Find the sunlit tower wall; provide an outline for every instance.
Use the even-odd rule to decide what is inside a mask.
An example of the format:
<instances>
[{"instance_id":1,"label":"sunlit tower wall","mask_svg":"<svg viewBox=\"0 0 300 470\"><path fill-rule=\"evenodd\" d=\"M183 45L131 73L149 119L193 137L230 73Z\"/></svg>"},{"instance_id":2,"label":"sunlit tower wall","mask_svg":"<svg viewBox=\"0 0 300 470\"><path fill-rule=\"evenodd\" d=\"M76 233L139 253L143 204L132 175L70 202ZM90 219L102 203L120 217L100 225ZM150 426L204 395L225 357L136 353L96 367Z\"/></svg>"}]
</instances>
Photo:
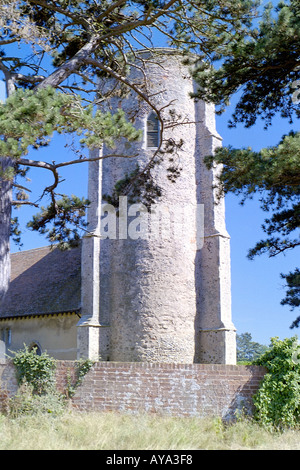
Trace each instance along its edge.
<instances>
[{"instance_id":1,"label":"sunlit tower wall","mask_svg":"<svg viewBox=\"0 0 300 470\"><path fill-rule=\"evenodd\" d=\"M99 164L91 163L89 199L102 192L102 206L92 203L89 216L92 226L101 226L100 263L94 269L98 272L99 288L95 290L99 296L99 304L93 316L90 307L85 309L82 324L98 315L99 353L103 360L130 362L134 361L180 363L236 363L235 330L231 320L230 241L225 225L224 201L217 201L215 185L218 168L208 170L202 159L222 143L216 131L214 106L192 99L190 95L196 89L187 66L182 64L182 56L170 48L139 52L127 79L139 87L153 106L132 89L126 96L113 97L105 106L113 112L121 108L136 128L142 131L142 140L132 143L118 141L115 150L102 148L103 156L113 153L122 156L103 159ZM161 161L152 167L153 183L162 190L147 210L145 205L133 204L129 197L119 199L118 214L106 196L113 194L116 183L134 172L137 166L142 170L150 162L159 144L161 125L155 114L156 108L164 120L163 149L167 142L175 144L174 153L165 153ZM105 87L116 86L113 80L105 83ZM171 177L178 169L176 181ZM86 287L83 282L83 299ZM86 242L92 244L90 237Z\"/></svg>"}]
</instances>

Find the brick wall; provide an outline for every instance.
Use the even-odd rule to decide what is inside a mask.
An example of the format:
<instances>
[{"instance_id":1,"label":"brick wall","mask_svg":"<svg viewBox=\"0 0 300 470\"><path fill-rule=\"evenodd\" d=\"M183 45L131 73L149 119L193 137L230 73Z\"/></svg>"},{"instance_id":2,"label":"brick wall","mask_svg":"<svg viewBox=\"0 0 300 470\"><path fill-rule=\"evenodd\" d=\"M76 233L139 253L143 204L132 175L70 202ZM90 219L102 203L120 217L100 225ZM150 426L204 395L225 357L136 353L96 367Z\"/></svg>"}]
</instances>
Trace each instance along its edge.
<instances>
[{"instance_id":1,"label":"brick wall","mask_svg":"<svg viewBox=\"0 0 300 470\"><path fill-rule=\"evenodd\" d=\"M243 366L196 364L165 364L97 362L85 377L83 382L74 395L72 400L75 407L81 410L92 410L130 412L151 412L179 416L201 416L213 414L228 418L237 410L245 408L250 412L252 403L251 397L257 390L265 372L263 368L252 366Z\"/></svg>"},{"instance_id":2,"label":"brick wall","mask_svg":"<svg viewBox=\"0 0 300 470\"><path fill-rule=\"evenodd\" d=\"M0 412L7 404L7 398L11 397L17 391L18 387L17 380L14 367L11 361L3 360L5 359L0 359Z\"/></svg>"},{"instance_id":3,"label":"brick wall","mask_svg":"<svg viewBox=\"0 0 300 470\"><path fill-rule=\"evenodd\" d=\"M214 414L228 419L238 410L244 409L251 411L252 397L258 388L265 372L264 368L252 366L214 365L204 364L165 364L97 362L85 377L72 399L72 403L75 408L85 411L90 410L128 412L141 412L165 414L176 416L204 416ZM74 376L74 361L57 361L57 386L60 391L65 391L69 382ZM6 392L13 393L16 389L16 383L13 366L0 362L0 401L4 383L2 379L6 379Z\"/></svg>"}]
</instances>

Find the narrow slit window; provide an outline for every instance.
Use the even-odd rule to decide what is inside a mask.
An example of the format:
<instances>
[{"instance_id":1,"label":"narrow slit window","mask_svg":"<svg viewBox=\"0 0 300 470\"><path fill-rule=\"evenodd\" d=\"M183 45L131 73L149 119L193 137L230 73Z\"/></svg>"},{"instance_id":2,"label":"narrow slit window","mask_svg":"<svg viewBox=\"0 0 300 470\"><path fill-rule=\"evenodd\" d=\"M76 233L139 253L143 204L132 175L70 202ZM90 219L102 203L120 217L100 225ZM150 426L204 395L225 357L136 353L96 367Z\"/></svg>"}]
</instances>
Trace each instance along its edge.
<instances>
[{"instance_id":1,"label":"narrow slit window","mask_svg":"<svg viewBox=\"0 0 300 470\"><path fill-rule=\"evenodd\" d=\"M147 147L154 148L158 148L159 146L159 121L157 115L153 112L148 116L147 123Z\"/></svg>"}]
</instances>

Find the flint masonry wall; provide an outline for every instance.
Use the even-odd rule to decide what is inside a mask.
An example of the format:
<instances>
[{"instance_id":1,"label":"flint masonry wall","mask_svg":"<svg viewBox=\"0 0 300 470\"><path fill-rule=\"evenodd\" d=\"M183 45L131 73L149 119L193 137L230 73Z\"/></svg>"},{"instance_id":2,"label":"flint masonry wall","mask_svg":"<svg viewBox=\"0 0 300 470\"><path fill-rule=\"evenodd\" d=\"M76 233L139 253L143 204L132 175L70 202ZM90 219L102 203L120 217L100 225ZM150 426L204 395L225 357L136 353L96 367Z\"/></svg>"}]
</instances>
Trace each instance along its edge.
<instances>
[{"instance_id":1,"label":"flint masonry wall","mask_svg":"<svg viewBox=\"0 0 300 470\"><path fill-rule=\"evenodd\" d=\"M84 411L114 411L128 413L135 413L142 412L184 417L216 415L228 420L238 410L246 409L251 413L252 405L252 396L258 389L265 372L263 367L207 364L127 363L97 362L87 374L72 399L72 404L76 409ZM17 386L14 367L10 361L0 361L0 408L6 397L16 392ZM57 387L62 393L66 390L69 378L74 377L75 363L71 361L57 361Z\"/></svg>"},{"instance_id":2,"label":"flint masonry wall","mask_svg":"<svg viewBox=\"0 0 300 470\"><path fill-rule=\"evenodd\" d=\"M151 204L151 214L156 213L160 227L144 213L146 233L137 232L130 235L132 224L132 217L128 216L128 234L124 233L124 239L105 239L101 241L101 279L103 288L100 294L100 314L109 318L110 332L110 342L109 361L194 363L195 353L195 328L196 306L195 272L196 242L196 216L197 194L195 171L195 144L196 140L195 115L195 103L188 95L193 89L193 82L188 76L188 68L181 65L182 58L170 52L165 53L157 52L158 56L151 56L145 51L137 61L137 68L131 67L130 78L133 82L139 83L144 80L141 68L145 61L149 62L144 68L147 81L144 85L148 96L153 96L152 100L158 110L165 107L164 120L170 120L169 110L173 109L187 121L186 125L177 126L164 132L164 139L172 139L177 143L181 138L185 141L183 150L178 150L176 155L172 154L174 161L182 161L180 175L174 184L167 177L167 168L172 165L167 157L152 169L155 184L161 188L162 193L160 197L155 197L155 209ZM113 112L121 106L128 120L134 118L134 126L143 132L143 138L129 147L127 142L118 142L117 153L124 155L137 154L137 158L109 158L104 160L102 164L103 177L102 182L104 194L112 194L114 186L126 173L130 174L136 167L137 163L141 169L149 163L157 148L149 146L147 140L147 119L153 110L139 99L138 94L133 93L126 99L110 100ZM176 215L179 219L181 233L176 234L172 222ZM186 222L179 218L184 209L190 209ZM104 154L111 153L110 149L104 149Z\"/></svg>"},{"instance_id":3,"label":"flint masonry wall","mask_svg":"<svg viewBox=\"0 0 300 470\"><path fill-rule=\"evenodd\" d=\"M164 156L160 163L152 168L153 181L162 191L151 206L151 218L145 207L124 204L119 200L119 215L116 227L110 222L116 208L106 202L104 195L112 195L117 182L133 172L138 164L140 169L146 168L158 149L148 144L149 119L153 110L133 91L125 98L121 95L106 101L105 106L114 112L121 108L128 118L143 135L142 140L129 145L127 141L119 141L113 153L133 158L109 157L97 162L90 162L89 181L89 229L97 236L86 236L83 240L82 315L78 328L79 355L114 362L197 363L236 364L235 328L231 320L230 251L230 239L226 230L224 200L217 202L215 187L219 168L207 169L203 159L221 145L221 139L216 131L214 106L203 102L195 102L190 96L196 87L187 67L182 64L182 56L170 49L139 52L129 76L130 80L146 93L160 113L165 125L163 136L163 146L168 142L176 142L175 152ZM175 185L169 178L169 166L180 169ZM117 87L114 80L105 80L99 84L99 90ZM113 151L105 147L98 151L106 158ZM99 243L99 232L102 238Z\"/></svg>"}]
</instances>

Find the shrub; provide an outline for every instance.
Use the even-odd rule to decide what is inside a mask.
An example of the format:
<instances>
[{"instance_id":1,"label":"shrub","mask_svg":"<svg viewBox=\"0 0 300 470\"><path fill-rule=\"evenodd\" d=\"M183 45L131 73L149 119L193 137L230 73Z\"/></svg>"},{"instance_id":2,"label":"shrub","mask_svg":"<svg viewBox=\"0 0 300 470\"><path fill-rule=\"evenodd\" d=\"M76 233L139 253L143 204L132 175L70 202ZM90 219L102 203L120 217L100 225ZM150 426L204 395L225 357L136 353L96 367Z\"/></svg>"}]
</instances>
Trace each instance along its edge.
<instances>
[{"instance_id":1,"label":"shrub","mask_svg":"<svg viewBox=\"0 0 300 470\"><path fill-rule=\"evenodd\" d=\"M276 337L271 339L271 348L267 351L258 359L254 363L265 367L267 372L258 391L253 397L255 408L255 416L265 427L274 427L279 429L288 428L294 428L300 425L300 346L296 337L288 338L281 340Z\"/></svg>"},{"instance_id":2,"label":"shrub","mask_svg":"<svg viewBox=\"0 0 300 470\"><path fill-rule=\"evenodd\" d=\"M36 354L35 349L29 351L26 345L24 349L14 353L13 364L15 365L17 372L17 377L19 385L25 382L31 385L34 393L42 394L47 392L55 387L55 374L56 364L54 358L51 358L45 351L40 355Z\"/></svg>"},{"instance_id":3,"label":"shrub","mask_svg":"<svg viewBox=\"0 0 300 470\"><path fill-rule=\"evenodd\" d=\"M61 415L66 409L66 402L62 394L60 394L54 390L50 390L46 393L40 394L34 393L32 385L24 382L20 387L16 395L9 399L7 410L6 412L10 417L15 418L24 415L28 415L51 414L55 416Z\"/></svg>"},{"instance_id":4,"label":"shrub","mask_svg":"<svg viewBox=\"0 0 300 470\"><path fill-rule=\"evenodd\" d=\"M45 352L40 355L36 354L35 350L29 351L25 345L25 349L14 353L13 362L16 368L19 387L17 394L9 400L9 404L7 412L13 417L25 414L51 413L56 415L61 413L65 409L66 403L62 394L56 391L55 377L56 363L54 358L52 358Z\"/></svg>"}]
</instances>

